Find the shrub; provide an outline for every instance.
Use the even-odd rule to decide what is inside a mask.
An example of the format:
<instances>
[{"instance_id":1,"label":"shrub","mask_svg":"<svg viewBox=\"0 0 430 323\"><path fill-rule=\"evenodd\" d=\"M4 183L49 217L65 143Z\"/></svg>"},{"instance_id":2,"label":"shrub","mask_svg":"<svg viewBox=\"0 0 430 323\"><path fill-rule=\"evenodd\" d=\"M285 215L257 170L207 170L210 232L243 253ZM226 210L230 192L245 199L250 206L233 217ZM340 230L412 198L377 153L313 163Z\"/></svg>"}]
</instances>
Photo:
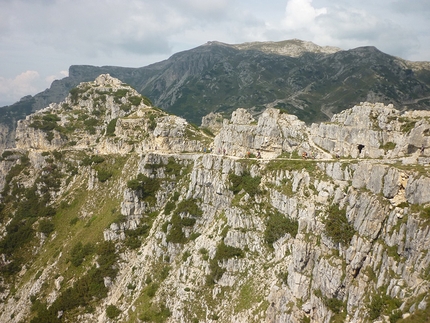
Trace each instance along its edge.
<instances>
[{"instance_id":1,"label":"shrub","mask_svg":"<svg viewBox=\"0 0 430 323\"><path fill-rule=\"evenodd\" d=\"M132 190L141 192L141 198L151 204L155 204L156 201L155 196L156 192L160 189L160 183L159 179L155 178L150 178L143 174L139 173L136 179L129 180L127 183L127 187Z\"/></svg>"},{"instance_id":2,"label":"shrub","mask_svg":"<svg viewBox=\"0 0 430 323\"><path fill-rule=\"evenodd\" d=\"M119 104L121 103L121 99L126 96L129 91L128 89L118 89L117 91L113 93L114 99L115 102Z\"/></svg>"},{"instance_id":3,"label":"shrub","mask_svg":"<svg viewBox=\"0 0 430 323\"><path fill-rule=\"evenodd\" d=\"M338 205L333 204L329 207L328 211L328 215L324 222L327 236L333 240L333 242L338 243L345 245L349 244L351 240L355 233L355 231L352 225L348 223L345 210L340 210Z\"/></svg>"},{"instance_id":4,"label":"shrub","mask_svg":"<svg viewBox=\"0 0 430 323\"><path fill-rule=\"evenodd\" d=\"M206 283L209 285L213 285L221 278L225 271L225 269L219 266L219 261L220 261L236 257L241 258L244 256L243 251L239 248L234 247L226 245L223 240L217 247L216 253L214 258L209 261L209 267L211 272L206 278Z\"/></svg>"},{"instance_id":5,"label":"shrub","mask_svg":"<svg viewBox=\"0 0 430 323\"><path fill-rule=\"evenodd\" d=\"M132 96L128 99L129 101L132 105L136 106L140 105L141 101L142 101L142 97L140 96Z\"/></svg>"},{"instance_id":6,"label":"shrub","mask_svg":"<svg viewBox=\"0 0 430 323\"><path fill-rule=\"evenodd\" d=\"M178 204L176 212L175 213L179 214L184 213L188 213L189 215L198 217L202 216L203 212L198 206L197 204L197 200L195 199L185 199L187 200L183 200Z\"/></svg>"},{"instance_id":7,"label":"shrub","mask_svg":"<svg viewBox=\"0 0 430 323\"><path fill-rule=\"evenodd\" d=\"M139 317L139 319L145 322L164 323L167 319L167 318L171 316L171 313L169 309L163 304L158 307L157 309L157 307L153 305L149 308L144 310L142 314Z\"/></svg>"},{"instance_id":8,"label":"shrub","mask_svg":"<svg viewBox=\"0 0 430 323\"><path fill-rule=\"evenodd\" d=\"M95 164L99 164L105 161L104 157L98 155L94 155L90 157L86 156L86 158L85 156L82 162L83 166L88 166L94 163Z\"/></svg>"},{"instance_id":9,"label":"shrub","mask_svg":"<svg viewBox=\"0 0 430 323\"><path fill-rule=\"evenodd\" d=\"M273 243L283 236L288 233L293 237L297 236L298 230L298 221L286 217L279 212L275 212L268 215L266 227L264 234L264 238L266 242L271 246L273 246Z\"/></svg>"},{"instance_id":10,"label":"shrub","mask_svg":"<svg viewBox=\"0 0 430 323\"><path fill-rule=\"evenodd\" d=\"M152 283L147 287L145 291L147 295L151 298L154 297L159 287L159 284L154 282L155 283Z\"/></svg>"},{"instance_id":11,"label":"shrub","mask_svg":"<svg viewBox=\"0 0 430 323\"><path fill-rule=\"evenodd\" d=\"M379 146L381 147L378 148L383 149L384 149L384 151L392 150L396 147L396 143L392 142L387 142L384 144Z\"/></svg>"},{"instance_id":12,"label":"shrub","mask_svg":"<svg viewBox=\"0 0 430 323\"><path fill-rule=\"evenodd\" d=\"M117 317L121 314L121 311L114 305L108 305L106 309L106 314L108 318L113 319Z\"/></svg>"},{"instance_id":13,"label":"shrub","mask_svg":"<svg viewBox=\"0 0 430 323\"><path fill-rule=\"evenodd\" d=\"M176 203L168 201L170 202L167 202L164 209L164 213L167 215L169 215L170 214L173 209L174 211L175 205L175 204Z\"/></svg>"},{"instance_id":14,"label":"shrub","mask_svg":"<svg viewBox=\"0 0 430 323\"><path fill-rule=\"evenodd\" d=\"M108 124L106 130L106 135L108 136L112 136L116 135L113 133L115 133L116 125L118 119L116 118L114 119L112 119Z\"/></svg>"},{"instance_id":15,"label":"shrub","mask_svg":"<svg viewBox=\"0 0 430 323\"><path fill-rule=\"evenodd\" d=\"M39 224L39 232L41 232L47 236L52 232L54 231L54 224L49 220L41 220Z\"/></svg>"},{"instance_id":16,"label":"shrub","mask_svg":"<svg viewBox=\"0 0 430 323\"><path fill-rule=\"evenodd\" d=\"M142 96L143 103L148 106L153 106L153 105L152 101L148 98L144 96Z\"/></svg>"},{"instance_id":17,"label":"shrub","mask_svg":"<svg viewBox=\"0 0 430 323\"><path fill-rule=\"evenodd\" d=\"M92 254L94 250L93 246L89 243L88 242L85 246L80 241L71 249L70 256L71 256L70 260L72 264L76 267L80 266L88 255Z\"/></svg>"},{"instance_id":18,"label":"shrub","mask_svg":"<svg viewBox=\"0 0 430 323\"><path fill-rule=\"evenodd\" d=\"M178 163L177 163L173 157L170 157L169 156L167 165L165 167L165 172L170 175L172 175L179 176L182 168L184 168Z\"/></svg>"},{"instance_id":19,"label":"shrub","mask_svg":"<svg viewBox=\"0 0 430 323\"><path fill-rule=\"evenodd\" d=\"M260 176L252 177L248 171L245 171L241 176L239 175L235 175L234 173L230 173L228 177L232 185L230 186L230 190L235 194L239 193L242 189L251 196L257 195L260 191L260 190L259 186L261 181L261 177Z\"/></svg>"},{"instance_id":20,"label":"shrub","mask_svg":"<svg viewBox=\"0 0 430 323\"><path fill-rule=\"evenodd\" d=\"M97 177L100 182L104 182L108 180L112 177L113 174L112 171L103 169L99 169L97 172Z\"/></svg>"}]
</instances>

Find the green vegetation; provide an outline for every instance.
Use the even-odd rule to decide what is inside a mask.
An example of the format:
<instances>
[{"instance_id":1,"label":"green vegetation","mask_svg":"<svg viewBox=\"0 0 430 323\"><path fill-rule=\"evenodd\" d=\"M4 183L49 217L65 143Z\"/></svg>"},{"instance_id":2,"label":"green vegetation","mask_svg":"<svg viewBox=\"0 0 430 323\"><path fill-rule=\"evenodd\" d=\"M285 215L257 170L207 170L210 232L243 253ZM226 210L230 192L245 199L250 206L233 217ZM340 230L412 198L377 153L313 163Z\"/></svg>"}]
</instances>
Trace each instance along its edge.
<instances>
[{"instance_id":1,"label":"green vegetation","mask_svg":"<svg viewBox=\"0 0 430 323\"><path fill-rule=\"evenodd\" d=\"M426 206L417 204L411 204L410 207L412 213L420 214L419 215L422 220L424 220L425 225L429 223L430 221L430 206Z\"/></svg>"},{"instance_id":2,"label":"green vegetation","mask_svg":"<svg viewBox=\"0 0 430 323\"><path fill-rule=\"evenodd\" d=\"M94 252L94 248L92 244L90 243L83 245L81 241L79 241L79 242L75 244L70 253L70 260L72 264L76 267L80 266L83 262L86 257L90 255Z\"/></svg>"},{"instance_id":3,"label":"green vegetation","mask_svg":"<svg viewBox=\"0 0 430 323\"><path fill-rule=\"evenodd\" d=\"M286 217L277 211L270 213L267 217L266 228L264 232L264 238L266 243L273 247L273 243L283 236L288 233L293 237L297 236L298 230L298 221Z\"/></svg>"},{"instance_id":4,"label":"green vegetation","mask_svg":"<svg viewBox=\"0 0 430 323\"><path fill-rule=\"evenodd\" d=\"M237 175L233 173L229 174L228 178L231 183L230 190L235 194L237 194L243 190L251 196L253 197L261 191L259 186L261 181L261 177L259 176L252 177L248 171L244 171L242 175Z\"/></svg>"},{"instance_id":5,"label":"green vegetation","mask_svg":"<svg viewBox=\"0 0 430 323\"><path fill-rule=\"evenodd\" d=\"M106 136L115 136L115 131L116 123L118 120L118 118L117 118L110 120L106 128Z\"/></svg>"},{"instance_id":6,"label":"green vegetation","mask_svg":"<svg viewBox=\"0 0 430 323\"><path fill-rule=\"evenodd\" d=\"M166 304L162 304L158 306L154 305L151 306L142 313L138 318L144 322L162 323L164 322L168 319L167 318L171 316L171 312L170 311L165 305Z\"/></svg>"},{"instance_id":7,"label":"green vegetation","mask_svg":"<svg viewBox=\"0 0 430 323\"><path fill-rule=\"evenodd\" d=\"M71 89L69 93L70 93L71 97L72 104L76 104L78 102L80 95L88 91L91 88L88 86L84 86L86 87L76 87Z\"/></svg>"},{"instance_id":8,"label":"green vegetation","mask_svg":"<svg viewBox=\"0 0 430 323\"><path fill-rule=\"evenodd\" d=\"M117 317L121 314L121 311L114 305L108 305L106 309L106 313L107 317L111 319L115 319Z\"/></svg>"},{"instance_id":9,"label":"green vegetation","mask_svg":"<svg viewBox=\"0 0 430 323\"><path fill-rule=\"evenodd\" d=\"M127 187L132 190L140 193L140 198L145 201L152 205L156 204L156 200L155 193L159 190L160 186L160 180L156 178L150 178L140 172L136 178L128 181L127 183Z\"/></svg>"},{"instance_id":10,"label":"green vegetation","mask_svg":"<svg viewBox=\"0 0 430 323\"><path fill-rule=\"evenodd\" d=\"M95 300L99 300L106 297L108 289L105 287L103 277L108 277L115 278L118 270L113 268L117 258L115 251L115 245L111 242L102 242L97 248L97 260L98 266L93 266L70 287L64 290L61 294L49 307L37 300L36 300L31 309L36 313L30 323L43 323L47 322L58 323L63 322L64 317L68 317L68 313L79 307L84 307L88 306ZM59 318L58 311L64 311L63 317Z\"/></svg>"},{"instance_id":11,"label":"green vegetation","mask_svg":"<svg viewBox=\"0 0 430 323\"><path fill-rule=\"evenodd\" d=\"M390 323L395 323L393 322L402 323L429 323L430 313L430 308L429 306L424 310L420 310L418 309L408 317L403 319L402 320L399 316L398 320L391 320L391 315L390 318Z\"/></svg>"},{"instance_id":12,"label":"green vegetation","mask_svg":"<svg viewBox=\"0 0 430 323\"><path fill-rule=\"evenodd\" d=\"M105 169L102 168L97 170L97 179L101 182L103 183L104 182L111 178L113 174L112 171Z\"/></svg>"},{"instance_id":13,"label":"green vegetation","mask_svg":"<svg viewBox=\"0 0 430 323\"><path fill-rule=\"evenodd\" d=\"M382 143L379 148L384 150L385 151L393 150L396 146L397 145L393 142L387 142L382 145Z\"/></svg>"},{"instance_id":14,"label":"green vegetation","mask_svg":"<svg viewBox=\"0 0 430 323\"><path fill-rule=\"evenodd\" d=\"M198 207L196 199L188 199L180 202L177 206L176 210L172 216L171 221L165 224L167 232L167 225L171 223L171 228L167 234L166 239L167 242L178 243L187 243L188 241L183 230L184 227L192 227L196 222L196 217L200 217L203 213L202 210Z\"/></svg>"},{"instance_id":15,"label":"green vegetation","mask_svg":"<svg viewBox=\"0 0 430 323\"><path fill-rule=\"evenodd\" d=\"M195 217L199 217L202 216L203 212L198 206L197 203L197 199L185 199L187 200L183 200L179 203L175 212L176 214L186 213L190 215Z\"/></svg>"},{"instance_id":16,"label":"green vegetation","mask_svg":"<svg viewBox=\"0 0 430 323\"><path fill-rule=\"evenodd\" d=\"M152 101L148 98L144 96L142 96L143 103L147 106L152 107L153 105Z\"/></svg>"},{"instance_id":17,"label":"green vegetation","mask_svg":"<svg viewBox=\"0 0 430 323\"><path fill-rule=\"evenodd\" d=\"M323 303L329 310L333 312L334 316L332 318L330 322L336 323L339 322L344 322L344 321L346 317L346 303L339 299L334 297L333 298L329 298L321 294L323 293L319 289L314 291L315 296L316 296L321 299Z\"/></svg>"},{"instance_id":18,"label":"green vegetation","mask_svg":"<svg viewBox=\"0 0 430 323\"><path fill-rule=\"evenodd\" d=\"M114 102L118 104L120 104L122 103L121 100L124 96L125 98L129 92L129 90L127 89L118 89L117 91L113 92Z\"/></svg>"},{"instance_id":19,"label":"green vegetation","mask_svg":"<svg viewBox=\"0 0 430 323\"><path fill-rule=\"evenodd\" d=\"M52 221L51 220L43 219L40 221L39 222L39 232L43 233L46 237L47 236L54 231L55 227Z\"/></svg>"},{"instance_id":20,"label":"green vegetation","mask_svg":"<svg viewBox=\"0 0 430 323\"><path fill-rule=\"evenodd\" d=\"M48 185L52 185L54 190L57 184L50 176L47 175L38 179L33 187L26 189L22 188L14 183L11 188L11 195L7 195L2 210L10 203L14 201L16 210L14 215L6 226L5 230L7 234L0 240L0 253L5 254L10 262L6 265L0 267L0 273L8 277L20 270L22 264L27 256L31 255L31 247L33 243L34 232L33 225L38 219L41 219L38 226L39 230L47 235L54 230L54 226L51 221L47 219L55 215L56 209L49 205L50 198ZM39 191L43 196L38 195ZM41 186L37 188L38 183Z\"/></svg>"},{"instance_id":21,"label":"green vegetation","mask_svg":"<svg viewBox=\"0 0 430 323\"><path fill-rule=\"evenodd\" d=\"M315 173L317 170L317 161L313 160L302 160L300 156L300 159L294 160L273 160L268 163L266 167L266 172L271 172L276 171L282 169L291 170L300 170L304 169L310 173Z\"/></svg>"},{"instance_id":22,"label":"green vegetation","mask_svg":"<svg viewBox=\"0 0 430 323\"><path fill-rule=\"evenodd\" d=\"M345 210L340 210L338 205L332 204L327 211L327 217L324 221L327 236L332 239L334 243L339 243L345 246L349 244L351 240L355 233L355 231L352 225L348 223Z\"/></svg>"},{"instance_id":23,"label":"green vegetation","mask_svg":"<svg viewBox=\"0 0 430 323\"><path fill-rule=\"evenodd\" d=\"M128 99L131 104L135 106L139 106L141 102L144 99L140 96L132 96L128 98Z\"/></svg>"},{"instance_id":24,"label":"green vegetation","mask_svg":"<svg viewBox=\"0 0 430 323\"><path fill-rule=\"evenodd\" d=\"M100 164L104 162L105 160L106 159L102 156L98 155L93 155L89 157L87 156L85 156L82 161L82 165L85 166L89 166L93 164Z\"/></svg>"},{"instance_id":25,"label":"green vegetation","mask_svg":"<svg viewBox=\"0 0 430 323\"><path fill-rule=\"evenodd\" d=\"M406 134L407 133L409 133L415 126L417 121L406 118L401 117L400 119L399 117L399 121L403 123L401 126L401 131Z\"/></svg>"},{"instance_id":26,"label":"green vegetation","mask_svg":"<svg viewBox=\"0 0 430 323\"><path fill-rule=\"evenodd\" d=\"M381 292L374 295L373 296L371 301L368 305L368 311L369 319L373 321L380 317L381 315L385 314L390 315L390 322L395 323L400 317L400 313L398 309L402 303L399 299L393 298L390 296L385 294L385 288L383 288Z\"/></svg>"},{"instance_id":27,"label":"green vegetation","mask_svg":"<svg viewBox=\"0 0 430 323\"><path fill-rule=\"evenodd\" d=\"M206 282L208 285L212 285L216 283L222 276L226 270L219 266L219 262L225 260L232 258L241 258L244 256L244 252L239 248L234 247L226 245L223 240L217 247L216 253L213 259L210 260L209 264L211 273L206 277Z\"/></svg>"},{"instance_id":28,"label":"green vegetation","mask_svg":"<svg viewBox=\"0 0 430 323\"><path fill-rule=\"evenodd\" d=\"M142 242L143 237L147 236L147 233L148 235L150 229L150 225L146 224L141 225L141 226L134 230L126 230L125 233L126 236L125 243L126 246L131 249L136 249L140 247Z\"/></svg>"}]
</instances>

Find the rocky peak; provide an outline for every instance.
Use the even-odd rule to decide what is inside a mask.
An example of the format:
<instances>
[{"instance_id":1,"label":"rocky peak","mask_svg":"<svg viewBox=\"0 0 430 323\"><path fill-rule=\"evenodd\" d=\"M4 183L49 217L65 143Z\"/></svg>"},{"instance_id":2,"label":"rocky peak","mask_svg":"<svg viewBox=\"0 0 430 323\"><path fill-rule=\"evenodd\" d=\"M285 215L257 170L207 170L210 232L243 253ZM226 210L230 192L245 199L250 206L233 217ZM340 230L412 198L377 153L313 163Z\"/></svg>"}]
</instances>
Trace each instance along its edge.
<instances>
[{"instance_id":1,"label":"rocky peak","mask_svg":"<svg viewBox=\"0 0 430 323\"><path fill-rule=\"evenodd\" d=\"M268 53L281 55L293 57L298 57L306 53L313 53L332 54L342 50L336 47L328 46L319 46L309 41L304 41L297 39L293 39L289 40L276 42L252 42L234 45L231 46L241 50L250 50L248 49L259 50Z\"/></svg>"},{"instance_id":2,"label":"rocky peak","mask_svg":"<svg viewBox=\"0 0 430 323\"><path fill-rule=\"evenodd\" d=\"M63 149L67 146L79 149L92 149L101 153L123 153L134 150L138 151L150 149L158 149L166 151L193 151L201 149L201 142L196 140L189 140L190 136L203 136L182 118L169 115L159 109L153 108L151 103L147 98L143 97L134 89L108 74L102 74L92 82L82 83L72 90L64 102L53 104L18 122L16 138L16 147L20 149L37 149L50 150Z\"/></svg>"}]
</instances>

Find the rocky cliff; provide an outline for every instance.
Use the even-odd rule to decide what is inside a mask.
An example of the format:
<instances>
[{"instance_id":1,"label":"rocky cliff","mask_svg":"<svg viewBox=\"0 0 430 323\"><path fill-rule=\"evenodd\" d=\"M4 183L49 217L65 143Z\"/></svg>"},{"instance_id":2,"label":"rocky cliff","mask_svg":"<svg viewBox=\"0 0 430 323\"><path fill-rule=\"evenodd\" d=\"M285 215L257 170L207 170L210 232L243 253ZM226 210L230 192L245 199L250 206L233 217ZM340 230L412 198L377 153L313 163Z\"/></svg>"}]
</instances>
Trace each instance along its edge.
<instances>
[{"instance_id":1,"label":"rocky cliff","mask_svg":"<svg viewBox=\"0 0 430 323\"><path fill-rule=\"evenodd\" d=\"M363 103L334 116L329 122L308 126L296 117L270 107L256 119L244 109L235 110L230 119L220 120L220 115L207 118L206 126L218 134L191 126L185 120L152 107L148 100L120 81L102 74L94 82L82 83L61 103L51 105L19 122L16 133L16 148L3 151L0 164L1 218L0 263L0 322L375 322L414 322L418 316L428 312L430 228L429 162L430 112L402 113L382 104Z\"/></svg>"}]
</instances>

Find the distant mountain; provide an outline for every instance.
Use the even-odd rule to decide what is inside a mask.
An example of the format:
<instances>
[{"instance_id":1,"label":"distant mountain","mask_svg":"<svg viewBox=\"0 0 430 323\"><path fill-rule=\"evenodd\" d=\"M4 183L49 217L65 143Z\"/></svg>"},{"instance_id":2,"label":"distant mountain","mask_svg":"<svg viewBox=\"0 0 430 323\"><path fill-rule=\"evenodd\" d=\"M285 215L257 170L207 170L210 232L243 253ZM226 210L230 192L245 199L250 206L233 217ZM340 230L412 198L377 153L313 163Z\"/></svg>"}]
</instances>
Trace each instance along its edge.
<instances>
[{"instance_id":1,"label":"distant mountain","mask_svg":"<svg viewBox=\"0 0 430 323\"><path fill-rule=\"evenodd\" d=\"M248 109L255 115L267 107L279 107L309 123L326 120L332 115L362 101L392 103L398 109L430 109L430 63L409 62L399 58L385 54L374 47L362 47L345 51L332 47L321 47L309 42L294 39L280 42L257 42L234 45L230 45L218 42L209 42L196 48L175 54L166 60L142 68L130 68L107 66L100 67L79 65L70 67L68 77L53 82L50 88L34 96L29 96L14 104L0 109L0 120L12 130L17 120L54 102L58 103L66 97L70 90L82 82L94 80L98 75L107 73L134 87L139 93L150 98L155 105L167 111L183 117L191 122L199 124L203 116L213 111L228 115L239 106Z\"/></svg>"}]
</instances>

